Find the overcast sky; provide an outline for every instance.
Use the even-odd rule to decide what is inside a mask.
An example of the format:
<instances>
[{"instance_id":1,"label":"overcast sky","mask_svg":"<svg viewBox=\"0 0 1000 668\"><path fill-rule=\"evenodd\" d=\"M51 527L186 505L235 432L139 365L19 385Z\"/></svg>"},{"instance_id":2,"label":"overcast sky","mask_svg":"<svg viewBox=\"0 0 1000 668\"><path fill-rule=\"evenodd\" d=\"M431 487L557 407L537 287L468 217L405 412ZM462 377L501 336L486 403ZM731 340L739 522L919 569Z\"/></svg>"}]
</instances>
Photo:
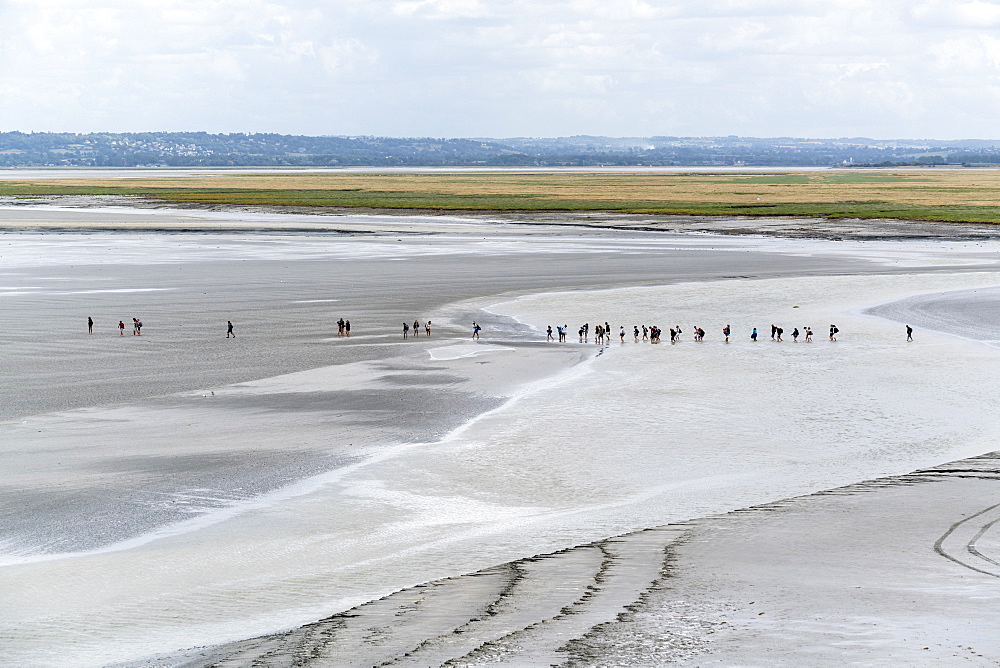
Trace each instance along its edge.
<instances>
[{"instance_id":1,"label":"overcast sky","mask_svg":"<svg viewBox=\"0 0 1000 668\"><path fill-rule=\"evenodd\" d=\"M348 0L0 0L0 131L110 131L191 130L328 135L440 136L697 135L911 138L1000 138L1000 0Z\"/></svg>"}]
</instances>

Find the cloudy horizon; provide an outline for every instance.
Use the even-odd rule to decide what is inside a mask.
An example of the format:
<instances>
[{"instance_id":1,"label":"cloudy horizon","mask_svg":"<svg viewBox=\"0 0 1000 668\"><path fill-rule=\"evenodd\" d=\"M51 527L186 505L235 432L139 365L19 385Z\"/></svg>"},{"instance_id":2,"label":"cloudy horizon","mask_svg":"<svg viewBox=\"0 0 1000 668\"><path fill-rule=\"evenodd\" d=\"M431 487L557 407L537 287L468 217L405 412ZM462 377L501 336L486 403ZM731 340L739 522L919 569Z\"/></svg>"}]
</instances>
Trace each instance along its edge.
<instances>
[{"instance_id":1,"label":"cloudy horizon","mask_svg":"<svg viewBox=\"0 0 1000 668\"><path fill-rule=\"evenodd\" d=\"M587 0L381 0L317 2L313 0L73 0L4 0L0 5L0 131L102 132L185 131L440 137L673 136L844 137L956 139L993 137L1000 99L1000 1L746 0L697 1Z\"/></svg>"}]
</instances>

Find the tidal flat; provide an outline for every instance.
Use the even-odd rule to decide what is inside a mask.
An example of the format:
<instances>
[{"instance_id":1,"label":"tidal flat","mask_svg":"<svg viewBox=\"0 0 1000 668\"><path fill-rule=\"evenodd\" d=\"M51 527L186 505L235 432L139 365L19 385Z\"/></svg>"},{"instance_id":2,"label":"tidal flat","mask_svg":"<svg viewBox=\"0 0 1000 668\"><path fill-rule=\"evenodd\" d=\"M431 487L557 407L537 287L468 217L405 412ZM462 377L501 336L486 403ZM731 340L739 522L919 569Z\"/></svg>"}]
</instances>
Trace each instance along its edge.
<instances>
[{"instance_id":1,"label":"tidal flat","mask_svg":"<svg viewBox=\"0 0 1000 668\"><path fill-rule=\"evenodd\" d=\"M623 230L449 216L341 216L338 225L361 233L281 231L327 223L328 216L300 213L16 205L0 210L0 218L37 225L1 234L4 380L0 385L2 482L0 635L8 661L37 666L334 665L511 665L812 664L970 661L983 666L1000 657L984 611L996 602L995 451L999 449L993 383L1000 361L988 322L1000 288L996 239L827 240ZM749 329L815 327L816 342L750 342ZM683 326L682 342L674 346L632 340L632 325ZM611 341L577 340L577 327L609 321ZM401 338L401 324L433 320L432 336ZM545 342L544 327L567 323L572 331L565 344ZM119 335L115 325L136 316L144 321L142 336ZM226 233L164 230L173 223L192 229L230 225ZM338 317L352 320L352 337L337 337ZM704 344L689 338L698 324L709 331ZM728 323L736 334L728 346L718 332ZM470 339L472 320L485 327L480 341ZM825 338L831 321L841 329L837 343ZM903 324L916 326L915 342L905 342Z\"/></svg>"}]
</instances>

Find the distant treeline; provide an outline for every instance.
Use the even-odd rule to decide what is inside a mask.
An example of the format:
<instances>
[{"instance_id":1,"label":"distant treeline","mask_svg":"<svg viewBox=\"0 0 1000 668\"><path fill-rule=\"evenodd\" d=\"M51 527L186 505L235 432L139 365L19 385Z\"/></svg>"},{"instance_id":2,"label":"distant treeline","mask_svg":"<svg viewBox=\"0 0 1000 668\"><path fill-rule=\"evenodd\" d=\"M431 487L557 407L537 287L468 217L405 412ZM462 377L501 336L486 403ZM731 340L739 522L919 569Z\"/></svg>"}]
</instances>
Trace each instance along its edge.
<instances>
[{"instance_id":1,"label":"distant treeline","mask_svg":"<svg viewBox=\"0 0 1000 668\"><path fill-rule=\"evenodd\" d=\"M798 138L696 137L665 136L636 138L581 136L555 138L465 139L372 137L368 136L305 136L258 133L212 134L201 132L92 133L87 134L0 132L0 167L78 166L105 167L165 166L177 167L272 166L509 166L513 167L596 166L885 166L943 164L1000 164L1000 140L876 140L865 138L815 139Z\"/></svg>"}]
</instances>

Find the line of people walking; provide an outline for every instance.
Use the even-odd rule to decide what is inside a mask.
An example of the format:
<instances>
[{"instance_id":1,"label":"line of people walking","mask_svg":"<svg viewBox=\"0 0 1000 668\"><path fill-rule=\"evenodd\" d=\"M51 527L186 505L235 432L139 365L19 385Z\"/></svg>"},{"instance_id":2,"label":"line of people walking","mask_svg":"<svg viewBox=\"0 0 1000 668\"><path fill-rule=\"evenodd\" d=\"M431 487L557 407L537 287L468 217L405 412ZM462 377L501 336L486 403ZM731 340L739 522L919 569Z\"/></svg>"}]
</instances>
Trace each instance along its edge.
<instances>
[{"instance_id":1,"label":"line of people walking","mask_svg":"<svg viewBox=\"0 0 1000 668\"><path fill-rule=\"evenodd\" d=\"M641 325L633 325L632 334L635 342L646 341L659 344L662 331L657 325ZM796 326L790 334L793 342L799 342L800 335L807 344L813 342L814 332L812 326L804 326L801 330ZM609 342L611 329L610 324L606 323L594 326L594 343L601 344ZM566 324L555 327L558 339L553 338L553 330L551 325L547 326L547 341L566 342L569 328ZM783 342L785 329L777 325L771 323L770 336L772 341ZM584 323L578 330L579 343L587 343L590 339L590 323ZM669 329L669 338L671 345L680 342L683 331L680 325ZM701 342L705 341L706 332L701 326L692 327L694 341ZM840 329L836 324L829 324L829 341L836 342ZM721 331L725 343L729 343L732 336L732 325L726 324ZM905 325L906 341L913 342L913 328L909 325ZM625 325L620 325L618 333L620 342L624 343L626 336ZM750 333L750 341L757 342L760 336L755 326Z\"/></svg>"},{"instance_id":2,"label":"line of people walking","mask_svg":"<svg viewBox=\"0 0 1000 668\"><path fill-rule=\"evenodd\" d=\"M662 331L657 325L633 325L632 334L635 342L644 341L659 343ZM612 338L612 328L606 320L603 324L598 323L594 328L594 343L599 344L609 343ZM557 326L555 331L558 338L553 337L553 329L551 325L546 327L547 341L567 342L569 328L567 324ZM807 344L813 342L814 333L812 327L806 326L801 330L796 326L790 334L793 342L798 342L800 335ZM420 337L421 323L415 319L411 325L405 321L402 326L403 339L409 338L411 331L414 338ZM338 330L338 337L351 337L351 322L341 317L337 322ZM770 327L770 337L772 341L783 342L785 329L772 323ZM584 323L578 330L579 343L585 343L590 341L590 323ZM680 341L683 331L680 325L668 329L670 343L675 344ZM697 342L704 342L706 331L698 326L693 326L693 339ZM721 330L724 342L729 344L732 334L732 328L728 323ZM133 336L141 336L142 322L137 318L133 318ZM829 340L835 342L840 329L832 323L829 327ZM479 339L482 327L476 322L472 322L472 339ZM233 321L227 321L226 338L235 338ZM432 321L428 319L422 326L426 337L431 337ZM621 325L618 331L618 340L624 344L626 337L626 327ZM913 342L913 328L909 325L905 325L906 341ZM760 336L755 326L750 333L750 341L757 342ZM94 319L88 316L87 321L88 334L93 334ZM117 326L120 336L124 336L126 325L121 319Z\"/></svg>"},{"instance_id":3,"label":"line of people walking","mask_svg":"<svg viewBox=\"0 0 1000 668\"><path fill-rule=\"evenodd\" d=\"M644 341L659 343L662 331L657 325L632 325L632 335L635 342ZM608 322L594 326L593 339L596 344L610 343L612 329ZM812 326L804 326L801 330L797 327L793 328L791 335L793 342L798 342L800 335L805 342L812 343L814 334ZM553 337L553 329L551 325L547 326L547 341L566 342L569 329L567 324L556 326L557 339ZM591 325L585 322L578 330L578 338L581 343L589 342L591 335ZM680 342L683 331L680 325L668 329L670 343L674 344ZM771 328L771 340L782 343L785 329L772 323ZM705 341L706 331L701 327L695 325L692 329L694 341L701 342ZM732 325L726 324L721 331L725 343L729 343L732 336ZM836 324L831 324L829 328L829 341L837 341L837 335L840 331ZM626 336L626 326L620 325L618 332L619 341L624 343ZM755 326L750 333L751 342L759 341L759 332ZM906 329L907 341L912 341L913 328L907 325Z\"/></svg>"}]
</instances>

